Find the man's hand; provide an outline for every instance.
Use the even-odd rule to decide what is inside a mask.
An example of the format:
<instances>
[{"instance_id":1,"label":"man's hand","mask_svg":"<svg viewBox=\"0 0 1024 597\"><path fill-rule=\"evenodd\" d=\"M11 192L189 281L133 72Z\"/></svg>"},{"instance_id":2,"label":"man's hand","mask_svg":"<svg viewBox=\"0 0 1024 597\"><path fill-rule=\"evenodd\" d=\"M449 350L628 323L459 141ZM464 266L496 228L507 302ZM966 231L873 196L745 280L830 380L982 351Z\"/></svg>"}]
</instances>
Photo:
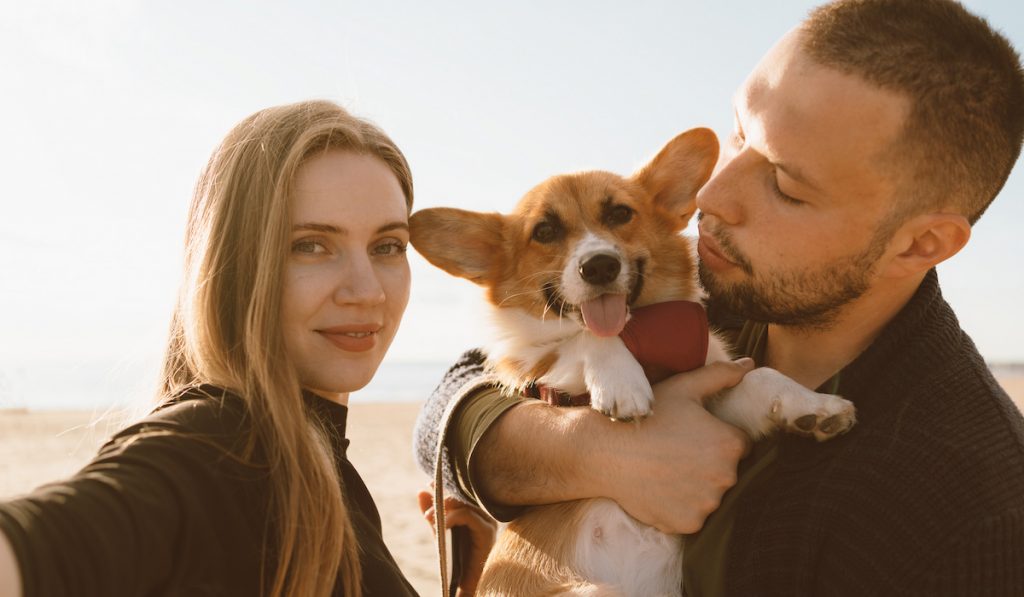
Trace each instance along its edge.
<instances>
[{"instance_id":1,"label":"man's hand","mask_svg":"<svg viewBox=\"0 0 1024 597\"><path fill-rule=\"evenodd\" d=\"M598 453L588 467L601 494L613 499L631 516L664 532L688 534L698 531L706 519L718 506L724 493L736 483L737 463L748 451L749 439L742 431L715 418L704 407L704 402L721 390L736 385L753 366L752 360L746 359L733 363L715 363L697 370L672 377L655 385L654 415L634 425L606 421L607 431L593 448Z\"/></svg>"},{"instance_id":2,"label":"man's hand","mask_svg":"<svg viewBox=\"0 0 1024 597\"><path fill-rule=\"evenodd\" d=\"M736 466L749 447L749 439L741 431L713 417L704 407L704 402L718 392L738 384L754 364L749 358L733 362L721 362L671 377L655 386L654 415L637 423L614 422L590 408L554 408L539 402L521 404L504 413L483 436L470 463L475 487L487 502L510 505L537 505L584 498L607 497L614 500L632 516L663 531L684 534L698 531L708 515L718 507L723 494L736 482Z\"/></svg>"}]
</instances>

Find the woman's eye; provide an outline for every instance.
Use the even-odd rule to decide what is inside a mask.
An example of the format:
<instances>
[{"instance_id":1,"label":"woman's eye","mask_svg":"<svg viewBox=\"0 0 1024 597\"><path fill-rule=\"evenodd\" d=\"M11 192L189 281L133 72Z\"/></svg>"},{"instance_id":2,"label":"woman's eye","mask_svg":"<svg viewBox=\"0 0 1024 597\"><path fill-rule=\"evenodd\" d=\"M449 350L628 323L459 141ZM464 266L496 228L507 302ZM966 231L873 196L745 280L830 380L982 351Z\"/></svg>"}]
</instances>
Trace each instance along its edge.
<instances>
[{"instance_id":1,"label":"woman's eye","mask_svg":"<svg viewBox=\"0 0 1024 597\"><path fill-rule=\"evenodd\" d=\"M381 256L395 256L403 254L407 251L407 245L399 241L389 241L375 246L372 251L374 255Z\"/></svg>"},{"instance_id":2,"label":"woman's eye","mask_svg":"<svg viewBox=\"0 0 1024 597\"><path fill-rule=\"evenodd\" d=\"M305 255L314 255L325 254L329 252L324 243L316 240L300 240L292 243L292 252L295 253Z\"/></svg>"}]
</instances>

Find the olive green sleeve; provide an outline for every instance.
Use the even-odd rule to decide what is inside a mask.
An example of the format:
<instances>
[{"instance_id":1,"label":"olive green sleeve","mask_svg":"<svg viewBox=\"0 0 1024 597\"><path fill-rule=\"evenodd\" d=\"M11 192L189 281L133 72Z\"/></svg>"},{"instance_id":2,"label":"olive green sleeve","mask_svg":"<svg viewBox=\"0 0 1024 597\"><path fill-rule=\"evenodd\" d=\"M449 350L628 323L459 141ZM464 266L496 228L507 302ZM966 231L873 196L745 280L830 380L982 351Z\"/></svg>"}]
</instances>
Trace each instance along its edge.
<instances>
[{"instance_id":1,"label":"olive green sleeve","mask_svg":"<svg viewBox=\"0 0 1024 597\"><path fill-rule=\"evenodd\" d=\"M499 521L506 522L516 517L524 509L520 507L500 505L487 500L477 492L471 473L473 459L481 439L496 421L511 408L531 399L518 396L511 396L504 394L495 386L488 386L479 389L465 399L454 413L448 436L445 440L451 462L459 489L466 495L471 497L492 516Z\"/></svg>"}]
</instances>

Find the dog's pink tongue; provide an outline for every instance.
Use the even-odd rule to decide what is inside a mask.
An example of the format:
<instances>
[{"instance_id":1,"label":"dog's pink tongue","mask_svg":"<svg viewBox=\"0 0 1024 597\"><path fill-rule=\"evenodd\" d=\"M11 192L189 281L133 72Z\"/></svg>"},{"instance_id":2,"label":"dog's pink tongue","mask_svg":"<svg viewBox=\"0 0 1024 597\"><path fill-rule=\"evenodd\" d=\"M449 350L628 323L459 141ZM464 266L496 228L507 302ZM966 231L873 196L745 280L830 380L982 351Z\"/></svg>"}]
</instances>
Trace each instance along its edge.
<instances>
[{"instance_id":1,"label":"dog's pink tongue","mask_svg":"<svg viewBox=\"0 0 1024 597\"><path fill-rule=\"evenodd\" d=\"M617 336L625 326L627 314L626 294L605 294L579 305L586 327L595 335L601 337Z\"/></svg>"}]
</instances>

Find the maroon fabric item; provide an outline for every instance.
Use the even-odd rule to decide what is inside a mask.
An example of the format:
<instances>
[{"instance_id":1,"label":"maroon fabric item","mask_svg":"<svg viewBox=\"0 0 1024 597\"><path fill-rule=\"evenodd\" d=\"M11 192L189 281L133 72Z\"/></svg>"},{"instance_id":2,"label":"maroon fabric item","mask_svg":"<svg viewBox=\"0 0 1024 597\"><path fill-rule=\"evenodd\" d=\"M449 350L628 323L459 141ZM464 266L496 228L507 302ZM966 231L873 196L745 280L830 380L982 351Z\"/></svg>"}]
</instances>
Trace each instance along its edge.
<instances>
[{"instance_id":1,"label":"maroon fabric item","mask_svg":"<svg viewBox=\"0 0 1024 597\"><path fill-rule=\"evenodd\" d=\"M709 330L706 312L700 303L688 301L670 301L650 305L632 310L631 317L619 335L628 349L642 366L647 377L654 384L674 374L692 370L704 365L707 357ZM578 406L589 405L589 393L573 396L547 386L532 384L523 389L523 396L544 400L555 406Z\"/></svg>"}]
</instances>

